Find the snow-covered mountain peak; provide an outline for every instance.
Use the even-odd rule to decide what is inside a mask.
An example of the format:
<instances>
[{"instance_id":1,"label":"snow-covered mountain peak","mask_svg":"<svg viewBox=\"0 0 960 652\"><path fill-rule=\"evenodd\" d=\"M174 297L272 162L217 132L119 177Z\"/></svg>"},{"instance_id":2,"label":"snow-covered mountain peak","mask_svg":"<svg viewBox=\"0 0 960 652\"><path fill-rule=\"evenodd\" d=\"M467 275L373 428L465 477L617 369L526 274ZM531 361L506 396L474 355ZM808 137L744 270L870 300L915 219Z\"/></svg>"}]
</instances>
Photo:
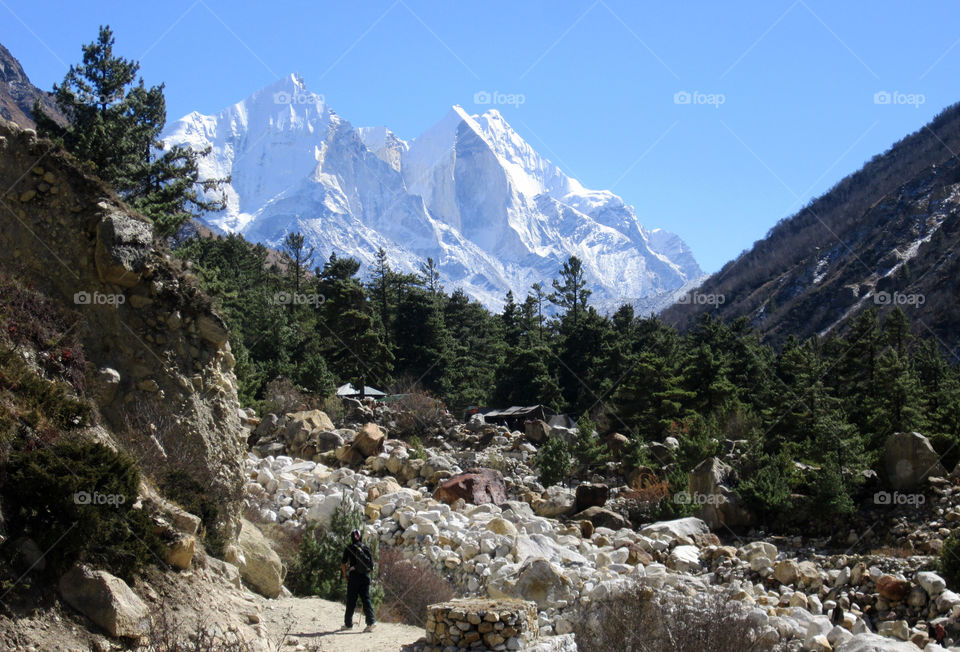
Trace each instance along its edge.
<instances>
[{"instance_id":1,"label":"snow-covered mountain peak","mask_svg":"<svg viewBox=\"0 0 960 652\"><path fill-rule=\"evenodd\" d=\"M334 252L370 263L378 247L386 249L391 265L402 271L414 271L430 256L437 262L447 287L459 287L492 308L498 308L508 289L522 298L533 283L550 281L570 254L581 258L596 302L606 309L627 301L647 308L656 297L702 275L698 266L681 238L663 230L644 231L631 208L610 191L587 189L533 149L495 108L475 116L455 104L438 122L407 143L385 126L355 128L329 108L321 95L309 91L301 78L291 74L212 116L193 112L170 126L165 141L213 151L201 163L202 178L229 178L226 211L203 217L211 227L275 246L291 231L303 232L322 258Z\"/></svg>"},{"instance_id":2,"label":"snow-covered mountain peak","mask_svg":"<svg viewBox=\"0 0 960 652\"><path fill-rule=\"evenodd\" d=\"M401 160L403 155L409 148L409 144L400 138L385 126L378 127L359 127L357 131L361 139L368 149L398 172L401 168Z\"/></svg>"}]
</instances>

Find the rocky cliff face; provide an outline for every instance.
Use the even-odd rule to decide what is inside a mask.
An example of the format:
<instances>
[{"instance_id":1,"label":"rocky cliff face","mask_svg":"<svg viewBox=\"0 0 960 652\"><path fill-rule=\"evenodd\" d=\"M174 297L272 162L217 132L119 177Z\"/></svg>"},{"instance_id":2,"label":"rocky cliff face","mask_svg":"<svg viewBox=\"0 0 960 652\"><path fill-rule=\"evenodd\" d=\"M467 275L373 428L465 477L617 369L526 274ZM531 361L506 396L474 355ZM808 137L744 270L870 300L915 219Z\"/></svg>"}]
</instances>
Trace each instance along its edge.
<instances>
[{"instance_id":1,"label":"rocky cliff face","mask_svg":"<svg viewBox=\"0 0 960 652\"><path fill-rule=\"evenodd\" d=\"M162 487L171 484L193 495L205 510L206 526L226 541L235 537L239 523L239 504L242 489L241 458L243 453L233 363L226 327L209 302L154 241L150 223L130 211L105 185L84 173L72 158L9 122L0 119L0 188L7 189L0 197L0 260L17 276L50 297L72 307L81 317L81 338L90 367L87 371L87 389L116 445L134 457L147 476Z\"/></svg>"}]
</instances>

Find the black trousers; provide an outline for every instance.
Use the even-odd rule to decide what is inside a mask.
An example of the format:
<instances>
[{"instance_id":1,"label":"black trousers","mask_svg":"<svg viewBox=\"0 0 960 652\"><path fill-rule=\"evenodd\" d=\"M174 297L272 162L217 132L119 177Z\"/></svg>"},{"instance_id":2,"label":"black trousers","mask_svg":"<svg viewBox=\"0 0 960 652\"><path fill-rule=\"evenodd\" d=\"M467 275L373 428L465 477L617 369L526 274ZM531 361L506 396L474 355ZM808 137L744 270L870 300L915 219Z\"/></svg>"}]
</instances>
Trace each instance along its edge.
<instances>
[{"instance_id":1,"label":"black trousers","mask_svg":"<svg viewBox=\"0 0 960 652\"><path fill-rule=\"evenodd\" d=\"M353 571L351 571L348 576L347 598L346 601L345 624L348 628L353 626L353 617L358 596L360 598L365 618L366 624L370 625L375 622L372 604L370 597L370 580L369 576Z\"/></svg>"}]
</instances>

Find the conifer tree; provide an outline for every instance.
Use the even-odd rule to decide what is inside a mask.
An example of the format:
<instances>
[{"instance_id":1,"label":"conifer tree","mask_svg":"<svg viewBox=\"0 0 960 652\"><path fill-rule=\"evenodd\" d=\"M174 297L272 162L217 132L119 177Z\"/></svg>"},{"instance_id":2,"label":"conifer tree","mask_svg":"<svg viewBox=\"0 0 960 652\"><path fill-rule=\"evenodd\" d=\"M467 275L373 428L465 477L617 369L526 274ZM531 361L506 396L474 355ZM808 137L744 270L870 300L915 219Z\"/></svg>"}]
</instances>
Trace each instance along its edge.
<instances>
[{"instance_id":1,"label":"conifer tree","mask_svg":"<svg viewBox=\"0 0 960 652\"><path fill-rule=\"evenodd\" d=\"M349 382L357 388L374 382L384 387L388 384L393 367L393 355L383 341L375 323L374 317L362 285L356 276L360 267L360 262L352 258L339 258L332 254L320 272L318 287L324 299L317 324L318 337L324 341L324 357L341 382Z\"/></svg>"},{"instance_id":2,"label":"conifer tree","mask_svg":"<svg viewBox=\"0 0 960 652\"><path fill-rule=\"evenodd\" d=\"M585 310L591 291L587 288L582 263L578 257L572 255L563 265L560 271L560 279L553 279L552 284L555 291L549 295L548 300L558 306L564 309L574 327L578 325L581 315Z\"/></svg>"},{"instance_id":3,"label":"conifer tree","mask_svg":"<svg viewBox=\"0 0 960 652\"><path fill-rule=\"evenodd\" d=\"M396 347L395 352L398 366L412 381L422 384L430 391L437 392L441 389L443 379L448 370L450 341L444 322L442 308L436 296L423 288L412 287L401 296L397 308L394 339Z\"/></svg>"},{"instance_id":4,"label":"conifer tree","mask_svg":"<svg viewBox=\"0 0 960 652\"><path fill-rule=\"evenodd\" d=\"M432 257L428 257L425 263L420 264L420 278L421 282L431 294L435 296L440 294L443 289L440 279L439 269Z\"/></svg>"},{"instance_id":5,"label":"conifer tree","mask_svg":"<svg viewBox=\"0 0 960 652\"><path fill-rule=\"evenodd\" d=\"M543 313L543 304L548 298L541 283L537 282L531 286L531 291L529 295L533 300L536 309L538 338L542 339L544 334L543 331L544 320Z\"/></svg>"},{"instance_id":6,"label":"conifer tree","mask_svg":"<svg viewBox=\"0 0 960 652\"><path fill-rule=\"evenodd\" d=\"M291 280L291 291L299 295L305 278L310 269L315 252L315 247L306 244L305 237L301 232L287 233L282 245L282 250L287 256L290 264L288 274ZM336 254L331 254L334 258Z\"/></svg>"},{"instance_id":7,"label":"conifer tree","mask_svg":"<svg viewBox=\"0 0 960 652\"><path fill-rule=\"evenodd\" d=\"M204 198L227 180L199 180L198 160L210 151L196 152L180 145L164 150L160 135L167 120L163 84L146 88L142 78L137 79L140 64L114 54L114 35L108 26L101 26L96 42L83 46L83 63L70 67L62 83L54 86L54 100L68 122L64 127L44 112L39 102L34 105L33 113L39 135L51 138L80 160L90 164L97 175L116 189L118 193L134 207L152 220L158 233L164 236L172 236L193 214L223 209L224 197L212 200Z\"/></svg>"}]
</instances>

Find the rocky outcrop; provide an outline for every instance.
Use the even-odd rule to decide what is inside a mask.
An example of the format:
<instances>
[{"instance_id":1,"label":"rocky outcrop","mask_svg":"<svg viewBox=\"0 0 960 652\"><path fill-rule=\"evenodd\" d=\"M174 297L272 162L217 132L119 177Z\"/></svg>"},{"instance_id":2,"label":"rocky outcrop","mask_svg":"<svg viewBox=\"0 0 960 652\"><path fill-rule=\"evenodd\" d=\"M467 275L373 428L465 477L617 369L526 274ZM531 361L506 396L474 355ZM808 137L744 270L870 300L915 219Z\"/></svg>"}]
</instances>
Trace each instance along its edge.
<instances>
[{"instance_id":1,"label":"rocky outcrop","mask_svg":"<svg viewBox=\"0 0 960 652\"><path fill-rule=\"evenodd\" d=\"M684 518L654 523L640 529L639 533L644 536L655 537L658 535L662 535L677 539L684 537L692 539L699 535L705 534L709 533L709 528L703 520L695 517ZM774 558L776 554L774 551Z\"/></svg>"},{"instance_id":2,"label":"rocky outcrop","mask_svg":"<svg viewBox=\"0 0 960 652\"><path fill-rule=\"evenodd\" d=\"M94 260L100 281L106 284L113 284L126 288L135 287L140 281L153 251L153 235L152 226L149 222L133 219L121 212L105 215L98 225Z\"/></svg>"},{"instance_id":3,"label":"rocky outcrop","mask_svg":"<svg viewBox=\"0 0 960 652\"><path fill-rule=\"evenodd\" d=\"M945 477L947 473L929 440L921 434L916 432L891 434L884 444L884 462L888 480L893 489L907 489L916 487L932 476Z\"/></svg>"},{"instance_id":4,"label":"rocky outcrop","mask_svg":"<svg viewBox=\"0 0 960 652\"><path fill-rule=\"evenodd\" d=\"M558 485L554 485L547 488L539 498L534 496L531 500L531 505L535 513L540 516L558 518L572 514L576 511L576 498L574 492Z\"/></svg>"},{"instance_id":5,"label":"rocky outcrop","mask_svg":"<svg viewBox=\"0 0 960 652\"><path fill-rule=\"evenodd\" d=\"M604 527L616 530L621 528L630 527L629 521L624 517L618 513L597 506L593 506L586 509L573 515L573 519L579 521L589 521L596 527Z\"/></svg>"},{"instance_id":6,"label":"rocky outcrop","mask_svg":"<svg viewBox=\"0 0 960 652\"><path fill-rule=\"evenodd\" d=\"M733 468L718 458L713 457L704 460L690 472L688 497L694 506L699 506L699 515L710 528L750 526L754 520L754 515L744 508L739 497L731 487L729 481L733 474Z\"/></svg>"},{"instance_id":7,"label":"rocky outcrop","mask_svg":"<svg viewBox=\"0 0 960 652\"><path fill-rule=\"evenodd\" d=\"M900 601L904 599L910 591L911 585L909 581L889 575L882 575L876 582L876 588L879 595L884 598L891 601Z\"/></svg>"},{"instance_id":8,"label":"rocky outcrop","mask_svg":"<svg viewBox=\"0 0 960 652\"><path fill-rule=\"evenodd\" d=\"M257 592L266 597L275 598L280 594L285 573L281 560L260 531L255 525L244 519L238 540L238 554L228 555L228 560L239 567L241 576L246 583Z\"/></svg>"},{"instance_id":9,"label":"rocky outcrop","mask_svg":"<svg viewBox=\"0 0 960 652\"><path fill-rule=\"evenodd\" d=\"M564 576L560 567L546 559L538 558L534 558L524 561L515 580L504 578L502 582L494 582L489 585L488 591L492 597L505 598L511 597L532 600L541 609L558 606L560 600L566 601L572 597L570 580Z\"/></svg>"},{"instance_id":10,"label":"rocky outcrop","mask_svg":"<svg viewBox=\"0 0 960 652\"><path fill-rule=\"evenodd\" d=\"M357 433L352 446L364 459L379 454L384 448L385 435L378 425L374 423L366 423Z\"/></svg>"},{"instance_id":11,"label":"rocky outcrop","mask_svg":"<svg viewBox=\"0 0 960 652\"><path fill-rule=\"evenodd\" d=\"M83 565L77 565L62 576L59 582L59 592L63 599L71 606L88 617L97 625L114 637L138 637L147 633L149 629L149 609L122 579L101 570L95 570Z\"/></svg>"},{"instance_id":12,"label":"rocky outcrop","mask_svg":"<svg viewBox=\"0 0 960 652\"><path fill-rule=\"evenodd\" d=\"M603 443L613 455L618 456L622 454L629 443L629 438L623 434L617 433L612 433L603 438Z\"/></svg>"},{"instance_id":13,"label":"rocky outcrop","mask_svg":"<svg viewBox=\"0 0 960 652\"><path fill-rule=\"evenodd\" d=\"M0 121L0 188L6 189L2 198L10 210L0 230L0 257L15 275L57 301L72 306L81 317L80 335L86 358L93 364L87 387L119 447L136 459L141 469L163 485L171 478L190 478L183 487L212 508L207 530L228 541L237 534L242 493L241 463L243 452L233 365L226 329L210 302L153 239L151 223L128 208L110 189L84 171L71 157L9 122Z\"/></svg>"},{"instance_id":14,"label":"rocky outcrop","mask_svg":"<svg viewBox=\"0 0 960 652\"><path fill-rule=\"evenodd\" d=\"M835 648L836 652L917 652L921 649L912 643L904 641L899 641L872 633L860 633ZM933 649L928 646L926 649Z\"/></svg>"},{"instance_id":15,"label":"rocky outcrop","mask_svg":"<svg viewBox=\"0 0 960 652\"><path fill-rule=\"evenodd\" d=\"M581 512L591 507L603 507L609 499L610 495L610 490L609 486L600 484L580 484L576 490L576 497L575 512Z\"/></svg>"},{"instance_id":16,"label":"rocky outcrop","mask_svg":"<svg viewBox=\"0 0 960 652\"><path fill-rule=\"evenodd\" d=\"M551 427L545 421L537 419L538 420L529 420L524 423L524 432L527 439L536 444L542 444L550 437Z\"/></svg>"}]
</instances>

